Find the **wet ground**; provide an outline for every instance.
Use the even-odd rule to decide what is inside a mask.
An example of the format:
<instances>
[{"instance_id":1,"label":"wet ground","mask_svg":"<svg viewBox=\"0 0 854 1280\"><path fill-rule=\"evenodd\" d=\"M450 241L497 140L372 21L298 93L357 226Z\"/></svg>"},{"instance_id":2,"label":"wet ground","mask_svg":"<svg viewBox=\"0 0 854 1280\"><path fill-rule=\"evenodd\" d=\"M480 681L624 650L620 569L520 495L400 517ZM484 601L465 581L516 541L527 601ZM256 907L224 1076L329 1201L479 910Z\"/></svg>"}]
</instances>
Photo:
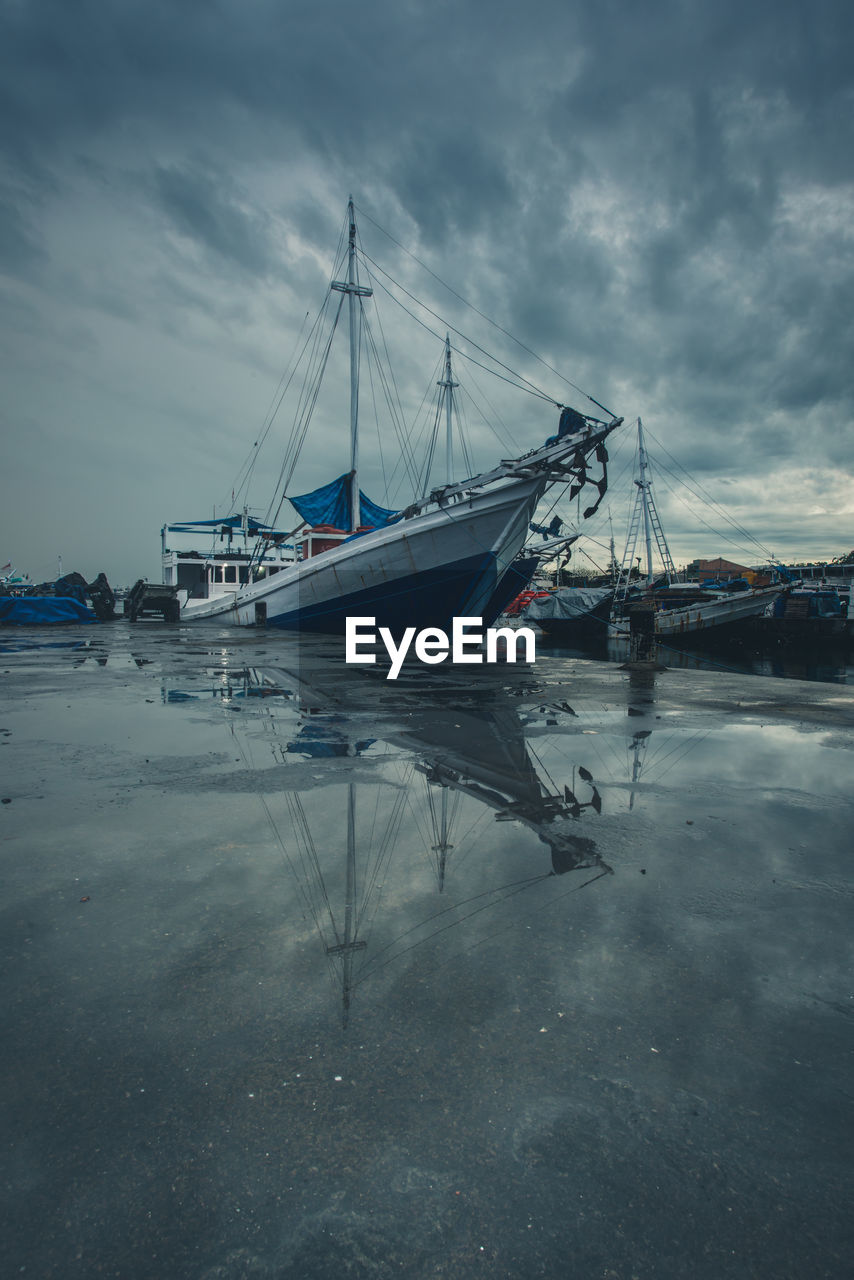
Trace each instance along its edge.
<instances>
[{"instance_id":1,"label":"wet ground","mask_svg":"<svg viewBox=\"0 0 854 1280\"><path fill-rule=\"evenodd\" d=\"M335 646L276 635L118 623L84 630L0 636L3 873L2 940L3 1276L325 1280L341 1277L743 1278L847 1277L854 1241L850 1209L854 1024L851 935L854 701L850 687L716 671L625 669L543 651L535 667L411 668L394 684L378 668L346 669Z\"/></svg>"},{"instance_id":2,"label":"wet ground","mask_svg":"<svg viewBox=\"0 0 854 1280\"><path fill-rule=\"evenodd\" d=\"M748 674L780 678L854 685L854 646L849 638L812 639L804 642L766 640L761 646L749 637L736 637L728 642L705 643L696 636L691 638L672 638L668 643L658 643L656 651L657 660L673 669L718 672L724 674ZM613 640L596 633L580 637L570 644L545 634L537 638L542 656L574 657L608 663L625 664L631 649L627 640Z\"/></svg>"}]
</instances>

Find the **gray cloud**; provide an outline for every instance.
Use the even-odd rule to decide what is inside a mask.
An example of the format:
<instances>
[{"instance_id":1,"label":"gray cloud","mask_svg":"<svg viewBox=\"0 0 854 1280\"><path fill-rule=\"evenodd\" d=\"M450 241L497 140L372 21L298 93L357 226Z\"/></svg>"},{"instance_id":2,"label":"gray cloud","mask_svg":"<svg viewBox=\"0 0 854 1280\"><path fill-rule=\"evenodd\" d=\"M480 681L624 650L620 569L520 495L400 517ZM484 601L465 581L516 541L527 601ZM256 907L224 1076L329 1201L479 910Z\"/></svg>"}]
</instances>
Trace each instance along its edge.
<instances>
[{"instance_id":1,"label":"gray cloud","mask_svg":"<svg viewBox=\"0 0 854 1280\"><path fill-rule=\"evenodd\" d=\"M850 62L854 15L841 0L755 4L680 2L509 5L398 3L212 3L172 4L50 0L40 5L7 4L0 20L0 263L10 287L0 326L9 423L38 422L49 439L109 440L117 485L123 482L114 424L123 397L128 462L146 448L158 469L180 438L182 456L205 455L181 491L190 506L209 511L211 474L229 476L253 438L305 315L314 308L329 270L347 193L463 295L603 403L628 416L640 413L685 465L710 481L751 473L764 526L785 525L789 552L844 551L854 540L850 493L852 232L854 205L854 76ZM110 538L118 580L156 570L156 528L169 517L163 501L141 487L133 500L134 538ZM561 399L568 388L428 279L422 281L437 311ZM773 500L806 454L831 495L823 533L797 493ZM50 479L28 452L28 475L8 510L3 559L30 554L13 532ZM436 353L421 331L404 354L404 395L417 406ZM362 219L364 241L401 280L414 285L415 267ZM546 426L536 405L506 406L498 404L528 446ZM367 440L363 456L371 490L378 449ZM700 552L688 523L674 532ZM96 560L103 535L82 544ZM324 479L320 460L305 482ZM58 535L44 522L52 555Z\"/></svg>"},{"instance_id":2,"label":"gray cloud","mask_svg":"<svg viewBox=\"0 0 854 1280\"><path fill-rule=\"evenodd\" d=\"M16 192L9 191L4 198L0 198L0 265L7 274L14 275L30 270L44 255L44 250L32 234L29 220L26 213L26 200L21 198Z\"/></svg>"},{"instance_id":3,"label":"gray cloud","mask_svg":"<svg viewBox=\"0 0 854 1280\"><path fill-rule=\"evenodd\" d=\"M182 168L157 166L154 177L156 198L178 231L196 241L215 254L249 272L261 275L271 268L273 258L267 228L267 219L242 207L239 193L227 190L221 175L196 166Z\"/></svg>"}]
</instances>

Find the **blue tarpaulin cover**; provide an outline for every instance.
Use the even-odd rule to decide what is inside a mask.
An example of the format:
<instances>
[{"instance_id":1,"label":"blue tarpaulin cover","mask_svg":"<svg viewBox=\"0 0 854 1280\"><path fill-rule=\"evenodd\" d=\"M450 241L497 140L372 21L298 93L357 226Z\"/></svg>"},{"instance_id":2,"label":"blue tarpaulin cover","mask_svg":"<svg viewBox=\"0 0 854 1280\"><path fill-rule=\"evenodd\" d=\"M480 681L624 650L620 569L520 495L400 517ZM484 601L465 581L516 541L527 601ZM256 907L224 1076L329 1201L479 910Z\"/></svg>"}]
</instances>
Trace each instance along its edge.
<instances>
[{"instance_id":1,"label":"blue tarpaulin cover","mask_svg":"<svg viewBox=\"0 0 854 1280\"><path fill-rule=\"evenodd\" d=\"M178 533L192 533L209 530L215 533L221 529L241 533L243 529L243 518L240 514L222 518L193 521L179 521L165 526L168 531ZM264 532L276 536L286 536L275 530L252 517L247 516L247 531L253 535L259 532Z\"/></svg>"},{"instance_id":2,"label":"blue tarpaulin cover","mask_svg":"<svg viewBox=\"0 0 854 1280\"><path fill-rule=\"evenodd\" d=\"M66 597L0 597L0 624L11 625L51 625L75 623L93 623L98 620L93 611L75 599Z\"/></svg>"},{"instance_id":3,"label":"blue tarpaulin cover","mask_svg":"<svg viewBox=\"0 0 854 1280\"><path fill-rule=\"evenodd\" d=\"M303 520L312 525L329 525L347 531L350 527L349 474L346 473L332 482L307 494L288 498ZM380 529L392 522L399 513L379 506L372 502L360 489L360 507L361 525Z\"/></svg>"}]
</instances>

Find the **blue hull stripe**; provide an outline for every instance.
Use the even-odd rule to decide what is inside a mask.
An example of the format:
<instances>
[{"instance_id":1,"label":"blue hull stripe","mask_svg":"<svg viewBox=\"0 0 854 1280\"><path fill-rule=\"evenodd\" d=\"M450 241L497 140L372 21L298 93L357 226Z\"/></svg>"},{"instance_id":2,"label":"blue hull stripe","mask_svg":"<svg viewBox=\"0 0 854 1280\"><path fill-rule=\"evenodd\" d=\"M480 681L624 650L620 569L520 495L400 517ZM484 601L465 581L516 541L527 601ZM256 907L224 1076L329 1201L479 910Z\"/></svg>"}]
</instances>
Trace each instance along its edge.
<instances>
[{"instance_id":1,"label":"blue hull stripe","mask_svg":"<svg viewBox=\"0 0 854 1280\"><path fill-rule=\"evenodd\" d=\"M397 636L405 627L415 626L418 630L431 626L449 630L453 616L465 616L473 593L473 584L480 586L484 574L494 567L495 558L491 553L465 559L450 565L343 594L337 598L266 618L268 627L343 635L347 617L366 616L375 617L377 627L386 626Z\"/></svg>"}]
</instances>

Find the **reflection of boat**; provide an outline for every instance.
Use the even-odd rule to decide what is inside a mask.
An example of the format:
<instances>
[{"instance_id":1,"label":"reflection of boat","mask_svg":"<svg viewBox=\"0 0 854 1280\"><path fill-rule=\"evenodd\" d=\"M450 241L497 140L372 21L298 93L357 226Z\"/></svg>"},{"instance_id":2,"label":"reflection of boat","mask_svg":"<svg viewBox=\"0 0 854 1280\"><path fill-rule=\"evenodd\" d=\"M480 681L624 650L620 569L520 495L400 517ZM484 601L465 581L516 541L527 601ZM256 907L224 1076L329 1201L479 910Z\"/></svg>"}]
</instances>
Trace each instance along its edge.
<instances>
[{"instance_id":1,"label":"reflection of boat","mask_svg":"<svg viewBox=\"0 0 854 1280\"><path fill-rule=\"evenodd\" d=\"M475 797L495 811L498 821L520 820L560 858L561 870L569 870L570 852L576 846L576 823L585 808L601 811L601 799L588 770L580 766L581 788L587 794L581 800L568 785L544 781L531 759L517 702L508 696L505 687L489 673L467 674L466 686L454 687L428 673L408 690L404 677L398 681L392 700L378 705L379 687L374 675L351 670L343 677L339 666L313 667L308 674L303 663L298 673L275 668L249 672L249 678L261 686L298 688L303 705L312 709L292 746L304 751L306 738L314 745L318 737L318 709L322 707L327 723L333 723L337 742L357 740L353 724L380 714L381 739L417 757L416 769L429 781Z\"/></svg>"},{"instance_id":2,"label":"reflection of boat","mask_svg":"<svg viewBox=\"0 0 854 1280\"><path fill-rule=\"evenodd\" d=\"M318 932L341 994L345 1026L355 989L366 977L450 928L558 876L583 869L593 873L583 885L610 873L592 838L579 827L583 815L601 813L602 799L591 772L581 764L556 783L538 768L516 700L489 673L454 687L429 675L408 686L404 677L390 700L384 687L366 671L348 671L343 679L339 665L310 659L294 670L271 668L245 671L247 689L296 692L301 710L299 723L277 740L274 755L279 760L304 756L315 764L323 755L349 756L361 779L372 762L383 786L347 781L341 771L329 771L329 788L341 792L341 822L334 825L338 856L328 860L330 793L286 791L287 831L280 838ZM452 899L377 948L369 945L368 926L374 917L396 843L421 846L431 856L439 891ZM497 839L484 865L496 879L459 898L447 893L451 859L462 860L468 837L484 820L517 826L534 834L549 850L549 862L510 882L501 874L497 851L508 843ZM326 822L326 834L321 842L313 827ZM416 814L416 793L422 796L421 817Z\"/></svg>"},{"instance_id":3,"label":"reflection of boat","mask_svg":"<svg viewBox=\"0 0 854 1280\"><path fill-rule=\"evenodd\" d=\"M481 617L488 624L519 587L503 582L525 541L529 520L546 488L556 480L569 484L574 497L588 482L588 465L594 457L600 465L599 497L587 513L594 512L606 488L604 439L622 419L601 420L562 406L557 434L523 456L501 461L494 469L453 483L451 478L398 512L378 507L360 491L357 472L359 407L358 376L360 351L371 344L362 312L363 299L373 290L359 282L357 244L352 200L348 207L349 236L345 280L332 280L329 297L347 295L350 325L350 470L320 489L287 499L299 514L299 524L289 535L266 525L252 529L258 551L255 557L237 556L228 562L199 556L196 563L174 557L166 567L180 581L197 573L193 591L182 601L181 621L216 619L233 623L341 633L347 616L369 616L398 633L405 627L447 626L454 616ZM309 424L338 315L329 307L331 330L312 382L300 405L279 504L280 509ZM450 342L446 340L445 392L448 413L455 385L450 368ZM229 536L232 520L215 522L220 537ZM190 532L191 525L166 527ZM249 535L245 516L240 531Z\"/></svg>"},{"instance_id":4,"label":"reflection of boat","mask_svg":"<svg viewBox=\"0 0 854 1280\"><path fill-rule=\"evenodd\" d=\"M164 703L179 705L189 696L213 698L225 708L244 712L227 720L243 768L227 779L217 767L204 786L254 794L265 812L288 873L289 902L318 935L345 1026L359 986L399 972L417 950L420 975L456 962L462 953L509 929L546 927L547 912L562 900L612 873L596 836L606 822L612 839L615 815L627 799L629 811L707 735L710 729L655 733L655 671L633 669L628 677L628 707L607 709L614 734L608 744L585 724L586 711L568 702L565 687L548 694L532 669L521 665L465 673L407 668L393 688L372 668L341 668L333 639L285 637L277 650L289 665L244 667L243 647L212 651L199 684L163 688ZM622 834L617 847L630 848Z\"/></svg>"}]
</instances>

